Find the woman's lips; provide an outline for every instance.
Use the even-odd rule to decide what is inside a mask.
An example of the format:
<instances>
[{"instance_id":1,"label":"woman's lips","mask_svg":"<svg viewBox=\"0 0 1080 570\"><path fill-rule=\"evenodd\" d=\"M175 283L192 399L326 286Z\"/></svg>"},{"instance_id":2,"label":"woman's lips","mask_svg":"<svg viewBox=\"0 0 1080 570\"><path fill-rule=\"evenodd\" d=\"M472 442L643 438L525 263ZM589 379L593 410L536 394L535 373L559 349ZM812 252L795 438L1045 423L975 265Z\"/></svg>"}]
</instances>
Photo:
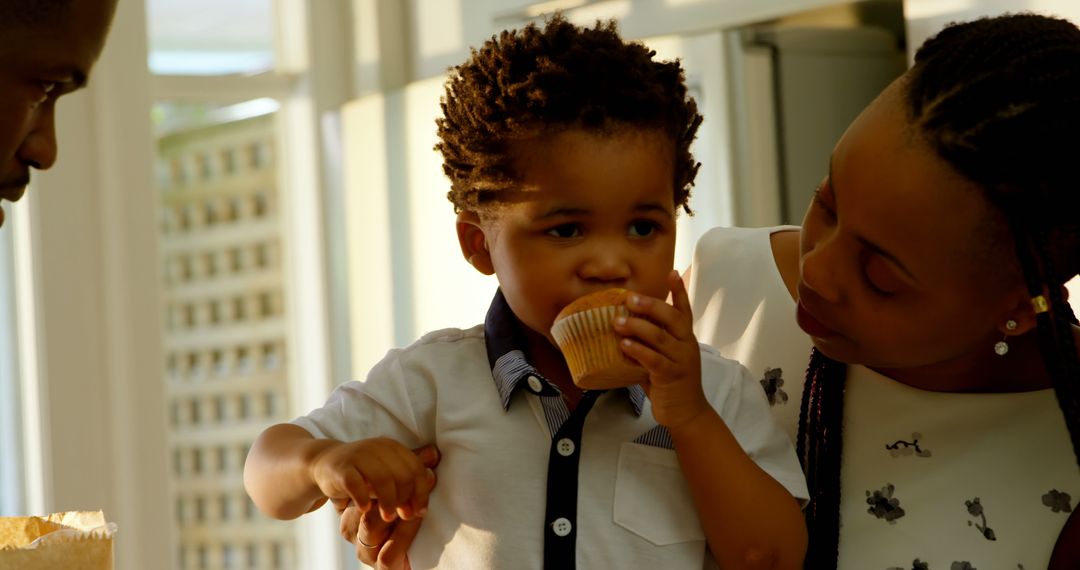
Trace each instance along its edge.
<instances>
[{"instance_id":1,"label":"woman's lips","mask_svg":"<svg viewBox=\"0 0 1080 570\"><path fill-rule=\"evenodd\" d=\"M822 323L807 310L801 301L797 304L797 322L801 329L812 337L823 338L830 338L840 336L838 332L830 328Z\"/></svg>"}]
</instances>

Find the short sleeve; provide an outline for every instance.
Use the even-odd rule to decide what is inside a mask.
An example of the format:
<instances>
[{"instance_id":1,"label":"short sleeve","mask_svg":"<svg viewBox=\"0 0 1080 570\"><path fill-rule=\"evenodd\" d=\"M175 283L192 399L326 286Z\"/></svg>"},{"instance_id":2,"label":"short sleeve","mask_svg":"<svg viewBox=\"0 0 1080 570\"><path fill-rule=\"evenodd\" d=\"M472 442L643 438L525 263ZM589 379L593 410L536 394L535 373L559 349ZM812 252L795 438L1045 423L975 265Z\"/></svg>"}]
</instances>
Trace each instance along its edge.
<instances>
[{"instance_id":1,"label":"short sleeve","mask_svg":"<svg viewBox=\"0 0 1080 570\"><path fill-rule=\"evenodd\" d=\"M336 388L323 406L295 419L291 423L308 431L313 437L349 441L378 437L390 437L409 447L417 447L433 441L430 431L423 418L430 417L428 407L434 407L434 385L424 381L424 374L408 374L402 364L400 351L391 351L380 363L373 368L364 382L350 381ZM418 410L417 401L423 404Z\"/></svg>"},{"instance_id":2,"label":"short sleeve","mask_svg":"<svg viewBox=\"0 0 1080 570\"><path fill-rule=\"evenodd\" d=\"M719 398L712 402L741 446L755 463L787 489L803 505L809 497L805 477L802 471L792 442L773 416L764 392L745 367L734 361L722 358L710 349L702 349L703 375L707 369L705 363L727 369L725 373L717 371L719 376L730 378L730 384L717 392Z\"/></svg>"}]
</instances>

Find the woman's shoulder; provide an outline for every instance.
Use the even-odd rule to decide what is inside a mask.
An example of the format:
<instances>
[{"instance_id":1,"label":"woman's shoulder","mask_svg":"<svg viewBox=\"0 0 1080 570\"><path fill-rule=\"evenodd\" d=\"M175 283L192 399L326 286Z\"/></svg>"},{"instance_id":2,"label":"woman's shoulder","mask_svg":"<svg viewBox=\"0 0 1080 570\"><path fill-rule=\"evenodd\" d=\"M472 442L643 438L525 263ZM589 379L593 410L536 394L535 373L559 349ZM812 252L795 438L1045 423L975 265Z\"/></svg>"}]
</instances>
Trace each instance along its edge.
<instances>
[{"instance_id":1,"label":"woman's shoulder","mask_svg":"<svg viewBox=\"0 0 1080 570\"><path fill-rule=\"evenodd\" d=\"M771 238L774 233L799 231L797 226L776 226L774 227L746 228L738 227L716 227L703 234L696 243L693 262L693 266L718 263L728 263L735 260L746 259L772 259Z\"/></svg>"}]
</instances>

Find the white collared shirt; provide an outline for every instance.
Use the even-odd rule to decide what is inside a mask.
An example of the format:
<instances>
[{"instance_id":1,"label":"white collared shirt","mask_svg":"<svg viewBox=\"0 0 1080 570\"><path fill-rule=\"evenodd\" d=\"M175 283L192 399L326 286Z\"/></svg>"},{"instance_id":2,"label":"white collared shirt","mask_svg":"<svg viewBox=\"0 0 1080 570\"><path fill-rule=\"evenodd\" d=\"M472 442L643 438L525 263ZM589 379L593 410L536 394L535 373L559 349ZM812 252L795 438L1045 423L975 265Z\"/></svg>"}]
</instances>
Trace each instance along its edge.
<instances>
[{"instance_id":1,"label":"white collared shirt","mask_svg":"<svg viewBox=\"0 0 1080 570\"><path fill-rule=\"evenodd\" d=\"M625 389L602 393L585 419L580 441L572 445L552 440L552 429L536 390L516 389L504 410L493 374L482 325L466 330L451 329L430 333L409 347L391 351L362 382L350 382L338 387L323 407L293 421L316 437L350 441L379 436L391 437L409 448L435 443L441 452L437 486L431 496L428 513L408 556L413 568L543 568L545 529L576 534L576 566L582 569L638 568L701 569L709 558L693 501L673 450L633 441L656 428L647 399L640 414L634 413ZM744 367L702 347L703 389L745 451L797 498L806 498L805 483L790 441L773 421L763 392ZM549 452L579 454L577 511L572 520L545 520Z\"/></svg>"}]
</instances>

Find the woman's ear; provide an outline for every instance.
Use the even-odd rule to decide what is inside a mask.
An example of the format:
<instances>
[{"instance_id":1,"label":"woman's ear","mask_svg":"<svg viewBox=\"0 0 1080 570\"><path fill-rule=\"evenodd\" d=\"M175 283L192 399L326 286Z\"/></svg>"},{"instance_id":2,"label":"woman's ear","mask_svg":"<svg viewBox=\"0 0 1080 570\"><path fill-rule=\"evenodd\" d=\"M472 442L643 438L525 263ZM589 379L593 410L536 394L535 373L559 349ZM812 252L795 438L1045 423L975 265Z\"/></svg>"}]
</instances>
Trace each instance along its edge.
<instances>
[{"instance_id":1,"label":"woman's ear","mask_svg":"<svg viewBox=\"0 0 1080 570\"><path fill-rule=\"evenodd\" d=\"M1030 296L1026 289L1021 287L1016 290L1011 301L1011 307L998 327L1002 334L1009 336L1026 334L1037 326L1037 316ZM1067 301L1068 292L1064 285L1060 285L1063 298ZM1006 324L1010 319L1018 324L1012 329L1007 329ZM1044 292L1043 299L1049 299L1049 295Z\"/></svg>"},{"instance_id":2,"label":"woman's ear","mask_svg":"<svg viewBox=\"0 0 1080 570\"><path fill-rule=\"evenodd\" d=\"M487 243L487 236L477 213L470 211L461 211L457 217L456 228L460 247L464 258L478 271L485 275L491 275L495 273Z\"/></svg>"}]
</instances>

